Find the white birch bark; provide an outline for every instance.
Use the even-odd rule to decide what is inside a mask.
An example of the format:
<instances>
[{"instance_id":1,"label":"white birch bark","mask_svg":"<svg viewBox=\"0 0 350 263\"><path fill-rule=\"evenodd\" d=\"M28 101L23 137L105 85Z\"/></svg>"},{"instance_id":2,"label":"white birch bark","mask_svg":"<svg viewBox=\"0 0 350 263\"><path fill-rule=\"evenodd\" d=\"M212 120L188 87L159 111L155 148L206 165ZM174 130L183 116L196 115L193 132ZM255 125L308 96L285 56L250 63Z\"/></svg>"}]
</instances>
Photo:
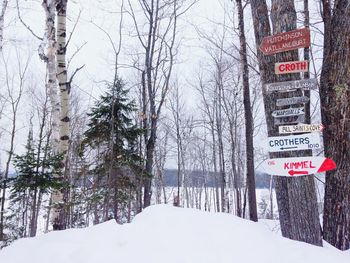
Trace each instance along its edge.
<instances>
[{"instance_id":1,"label":"white birch bark","mask_svg":"<svg viewBox=\"0 0 350 263\"><path fill-rule=\"evenodd\" d=\"M51 105L51 128L52 126L51 140L54 152L57 153L58 151L59 137L59 121L60 105L58 95L58 90L56 76L56 49L55 14L55 6L53 0L44 0L42 4L45 12L45 23L46 27L45 31L44 40L39 49L41 59L43 59L46 64L47 77L47 81L46 86L48 93Z\"/></svg>"},{"instance_id":2,"label":"white birch bark","mask_svg":"<svg viewBox=\"0 0 350 263\"><path fill-rule=\"evenodd\" d=\"M0 13L0 52L2 51L3 43L3 39L4 23L5 13L7 8L8 2L8 0L3 0Z\"/></svg>"},{"instance_id":3,"label":"white birch bark","mask_svg":"<svg viewBox=\"0 0 350 263\"><path fill-rule=\"evenodd\" d=\"M57 49L56 53L57 69L57 76L60 92L60 101L61 105L60 109L60 113L59 134L60 138L58 150L64 157L62 164L63 173L66 168L66 162L69 145L70 123L69 113L70 95L69 97L70 89L70 85L67 79L66 54L66 20L67 0L55 0L57 15ZM63 209L61 204L63 200L63 194L59 191L55 191L52 196L52 200L54 207L52 210L52 221L54 230L62 230L64 226L62 215Z\"/></svg>"}]
</instances>

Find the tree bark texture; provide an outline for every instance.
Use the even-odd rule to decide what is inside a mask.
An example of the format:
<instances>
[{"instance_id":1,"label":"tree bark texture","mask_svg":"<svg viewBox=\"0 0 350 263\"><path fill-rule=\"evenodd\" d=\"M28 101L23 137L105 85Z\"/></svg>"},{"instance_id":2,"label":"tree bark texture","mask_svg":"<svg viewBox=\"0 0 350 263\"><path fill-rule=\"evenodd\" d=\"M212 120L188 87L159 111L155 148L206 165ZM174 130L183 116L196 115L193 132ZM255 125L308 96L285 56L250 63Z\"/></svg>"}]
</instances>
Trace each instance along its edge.
<instances>
[{"instance_id":1,"label":"tree bark texture","mask_svg":"<svg viewBox=\"0 0 350 263\"><path fill-rule=\"evenodd\" d=\"M67 167L66 168L68 154L70 130L70 119L69 115L70 101L70 84L67 80L66 53L66 22L67 0L56 0L57 24L57 49L56 53L57 65L57 76L60 92L60 101L61 105L60 112L59 134L60 138L59 145L59 153L63 154L62 169L65 174ZM52 208L53 215L52 213L53 230L61 230L65 228L64 223L63 194L61 191L55 191L52 196L53 210Z\"/></svg>"},{"instance_id":2,"label":"tree bark texture","mask_svg":"<svg viewBox=\"0 0 350 263\"><path fill-rule=\"evenodd\" d=\"M8 3L8 0L3 0L2 3L0 14L0 52L2 51L3 45L3 40L4 24L4 20L7 7Z\"/></svg>"},{"instance_id":3,"label":"tree bark texture","mask_svg":"<svg viewBox=\"0 0 350 263\"><path fill-rule=\"evenodd\" d=\"M254 127L253 124L253 118L252 114L250 98L249 77L249 73L247 55L247 47L245 34L244 30L244 13L241 0L236 0L238 12L239 25L240 52L241 68L243 79L243 100L245 115L246 158L247 174L248 199L249 207L249 216L250 220L254 221L258 221L257 208L256 200L255 179L254 155L253 132Z\"/></svg>"},{"instance_id":4,"label":"tree bark texture","mask_svg":"<svg viewBox=\"0 0 350 263\"><path fill-rule=\"evenodd\" d=\"M276 192L282 235L288 238L322 246L320 226L318 215L316 191L313 176L311 175L296 178L276 177ZM296 79L298 76L294 74L287 74L277 79L274 73L274 63L280 61L287 61L298 60L298 54L297 50L286 52L272 56L264 56L260 50L258 49L258 58L262 84ZM293 0L286 1L274 0L272 2L271 18L274 28L274 34L289 31L296 28L296 14ZM257 47L259 46L263 38L271 35L271 32L266 1L256 0L252 0L251 4L256 43ZM268 132L268 136L278 136L277 126L274 126L274 121L271 113L276 109L276 99L285 97L296 96L301 96L301 91L285 93L268 94L263 90L265 114ZM296 152L276 153L270 153L270 158L279 158L308 155L311 152L300 151Z\"/></svg>"},{"instance_id":5,"label":"tree bark texture","mask_svg":"<svg viewBox=\"0 0 350 263\"><path fill-rule=\"evenodd\" d=\"M304 0L304 26L305 28L309 28L310 24L309 9L309 2L308 0ZM309 47L305 47L304 50L304 60L309 61L309 70L308 72L304 72L303 77L304 75L304 79L309 79L310 77L310 72L309 74L310 68L310 49ZM310 100L309 101L305 103L305 122L310 124L311 122L311 116L310 107L311 105ZM308 97L310 99L310 91L306 90L304 92L304 96Z\"/></svg>"},{"instance_id":6,"label":"tree bark texture","mask_svg":"<svg viewBox=\"0 0 350 263\"><path fill-rule=\"evenodd\" d=\"M350 137L350 0L342 0L334 1L333 9L331 6L331 1L323 0L323 16L325 25L324 40L324 54L320 85L321 111L322 121L325 126L324 134L325 156L333 159L337 165L337 169L326 172L326 179L323 222L323 229L324 239L331 244L341 250L346 250L350 248Z\"/></svg>"},{"instance_id":7,"label":"tree bark texture","mask_svg":"<svg viewBox=\"0 0 350 263\"><path fill-rule=\"evenodd\" d=\"M59 138L59 124L60 104L58 96L58 91L56 75L57 74L56 67L56 39L55 16L55 5L53 0L44 0L42 4L45 12L45 24L46 26L43 44L46 49L46 53L41 55L41 59L42 58L46 64L47 80L46 87L48 92L51 105L51 128L52 126L51 138L53 150L56 153L58 153Z\"/></svg>"}]
</instances>

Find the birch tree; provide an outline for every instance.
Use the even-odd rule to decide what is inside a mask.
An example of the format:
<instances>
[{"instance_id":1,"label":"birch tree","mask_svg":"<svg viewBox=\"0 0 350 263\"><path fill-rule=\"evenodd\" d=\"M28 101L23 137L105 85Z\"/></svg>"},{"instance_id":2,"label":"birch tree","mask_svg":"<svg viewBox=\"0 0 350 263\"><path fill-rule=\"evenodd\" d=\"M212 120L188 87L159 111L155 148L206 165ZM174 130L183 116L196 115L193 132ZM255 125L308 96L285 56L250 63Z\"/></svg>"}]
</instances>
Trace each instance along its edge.
<instances>
[{"instance_id":1,"label":"birch tree","mask_svg":"<svg viewBox=\"0 0 350 263\"><path fill-rule=\"evenodd\" d=\"M0 12L0 52L2 52L4 35L4 28L5 24L4 24L6 9L7 11L8 0L3 0Z\"/></svg>"},{"instance_id":2,"label":"birch tree","mask_svg":"<svg viewBox=\"0 0 350 263\"><path fill-rule=\"evenodd\" d=\"M45 0L41 3L45 13L45 32L43 40L39 48L39 55L42 60L46 63L46 87L49 97L51 105L51 122L52 130L51 139L54 152L58 153L59 135L59 122L60 104L58 96L58 89L56 75L56 35L55 20L56 16L55 11L55 4L53 0Z\"/></svg>"},{"instance_id":3,"label":"birch tree","mask_svg":"<svg viewBox=\"0 0 350 263\"><path fill-rule=\"evenodd\" d=\"M57 73L57 78L60 91L60 112L59 135L60 138L58 152L64 156L61 166L64 172L67 167L67 155L69 147L70 125L69 106L70 108L70 81L68 83L66 61L66 20L67 4L68 0L56 0L55 4L57 15L57 26L56 30L57 40L56 61ZM52 216L53 230L60 230L64 229L64 211L62 201L63 203L63 193L59 191L55 191L52 196L52 202L54 206L52 210Z\"/></svg>"}]
</instances>

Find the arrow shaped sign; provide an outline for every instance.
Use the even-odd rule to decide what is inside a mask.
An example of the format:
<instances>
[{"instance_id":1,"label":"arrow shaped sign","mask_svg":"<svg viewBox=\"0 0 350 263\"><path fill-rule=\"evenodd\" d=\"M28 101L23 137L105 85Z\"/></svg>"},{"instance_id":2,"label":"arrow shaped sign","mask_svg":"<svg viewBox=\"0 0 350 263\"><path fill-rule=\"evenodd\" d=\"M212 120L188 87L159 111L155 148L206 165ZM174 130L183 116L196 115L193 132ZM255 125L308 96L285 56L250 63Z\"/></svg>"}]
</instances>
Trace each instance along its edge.
<instances>
[{"instance_id":1,"label":"arrow shaped sign","mask_svg":"<svg viewBox=\"0 0 350 263\"><path fill-rule=\"evenodd\" d=\"M301 96L303 97L295 97L287 98L277 99L276 102L276 106L284 106L297 104L301 104L305 103L309 101L309 98L305 96Z\"/></svg>"},{"instance_id":2,"label":"arrow shaped sign","mask_svg":"<svg viewBox=\"0 0 350 263\"><path fill-rule=\"evenodd\" d=\"M299 176L311 174L319 173L335 169L336 165L334 161L330 159L322 157L315 157L309 156L311 157L296 157L288 158L270 159L264 162L263 167L264 171L271 175L290 176Z\"/></svg>"},{"instance_id":3,"label":"arrow shaped sign","mask_svg":"<svg viewBox=\"0 0 350 263\"><path fill-rule=\"evenodd\" d=\"M279 133L282 134L301 133L320 132L322 132L324 128L325 127L321 124L300 124L298 125L280 126L279 127Z\"/></svg>"},{"instance_id":4,"label":"arrow shaped sign","mask_svg":"<svg viewBox=\"0 0 350 263\"><path fill-rule=\"evenodd\" d=\"M321 143L319 134L315 133L307 133L309 134L297 135L283 136L269 137L268 140L268 151L271 152L289 151L294 150L299 150L316 149L321 148Z\"/></svg>"},{"instance_id":5,"label":"arrow shaped sign","mask_svg":"<svg viewBox=\"0 0 350 263\"><path fill-rule=\"evenodd\" d=\"M264 87L265 91L271 93L271 92L280 91L278 92L292 91L297 89L308 90L312 90L317 89L317 79L304 79L302 80L288 81L284 82L280 82L265 84Z\"/></svg>"},{"instance_id":6,"label":"arrow shaped sign","mask_svg":"<svg viewBox=\"0 0 350 263\"><path fill-rule=\"evenodd\" d=\"M267 37L263 38L262 42L259 48L263 53L265 55L270 55L286 51L310 46L310 30L307 28L301 28L303 29L298 29L282 33Z\"/></svg>"},{"instance_id":7,"label":"arrow shaped sign","mask_svg":"<svg viewBox=\"0 0 350 263\"><path fill-rule=\"evenodd\" d=\"M285 117L299 115L303 115L304 113L304 108L302 107L300 108L292 108L280 110L273 111L272 114L273 117Z\"/></svg>"}]
</instances>

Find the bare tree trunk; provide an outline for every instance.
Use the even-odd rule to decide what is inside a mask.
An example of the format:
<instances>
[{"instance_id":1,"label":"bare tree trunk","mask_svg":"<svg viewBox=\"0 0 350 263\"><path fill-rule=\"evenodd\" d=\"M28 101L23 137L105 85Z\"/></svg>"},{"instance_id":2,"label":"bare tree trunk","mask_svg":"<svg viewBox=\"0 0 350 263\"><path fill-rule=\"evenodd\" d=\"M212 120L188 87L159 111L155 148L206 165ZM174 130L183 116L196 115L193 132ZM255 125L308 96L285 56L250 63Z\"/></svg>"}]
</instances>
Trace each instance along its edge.
<instances>
[{"instance_id":1,"label":"bare tree trunk","mask_svg":"<svg viewBox=\"0 0 350 263\"><path fill-rule=\"evenodd\" d=\"M250 220L254 221L258 221L256 200L255 181L254 153L253 134L254 127L253 122L253 118L251 108L250 98L249 77L249 73L247 55L247 47L244 29L244 16L242 4L242 0L236 0L238 12L239 21L240 51L241 67L243 79L243 96L245 116L246 157L247 167L247 182L248 192L249 212L249 216Z\"/></svg>"},{"instance_id":2,"label":"bare tree trunk","mask_svg":"<svg viewBox=\"0 0 350 263\"><path fill-rule=\"evenodd\" d=\"M52 145L54 153L58 153L59 137L59 123L60 105L58 97L58 91L56 75L56 44L55 11L55 7L54 0L44 0L42 4L45 12L45 24L46 26L44 40L39 49L41 51L40 56L42 60L46 63L47 81L46 86L49 96L51 104L51 112L52 116L51 123L52 128L51 135ZM46 53L44 48L46 45Z\"/></svg>"},{"instance_id":3,"label":"bare tree trunk","mask_svg":"<svg viewBox=\"0 0 350 263\"><path fill-rule=\"evenodd\" d=\"M67 175L67 162L69 145L70 127L70 84L67 78L66 55L66 22L67 0L56 0L57 22L57 57L56 55L57 63L57 75L60 91L60 101L61 103L59 132L60 136L59 149L59 153L63 155L62 168L63 173ZM51 219L53 224L53 230L60 230L65 229L64 215L63 192L56 190L52 196L52 202L53 206ZM63 182L64 177L60 178Z\"/></svg>"},{"instance_id":4,"label":"bare tree trunk","mask_svg":"<svg viewBox=\"0 0 350 263\"><path fill-rule=\"evenodd\" d=\"M30 231L29 235L30 237L34 237L36 234L36 230L35 223L37 207L37 200L38 190L36 187L33 191L34 193L32 199L31 211L30 226Z\"/></svg>"},{"instance_id":5,"label":"bare tree trunk","mask_svg":"<svg viewBox=\"0 0 350 263\"><path fill-rule=\"evenodd\" d=\"M286 237L321 246L322 242L317 207L317 199L314 181L312 176L306 176L295 178L288 178L276 177L276 193L282 234ZM274 0L272 3L272 11L271 18L274 25L274 33L284 32L295 29L296 25L296 15L294 6L294 2L290 0L286 1ZM258 47L264 37L271 35L266 1L258 0L252 0L251 3L256 43ZM276 81L274 74L274 68L275 56L264 56L258 49L258 59L262 83L271 83ZM276 97L263 91L265 110L268 132L268 136L274 136L278 135L277 129L274 125L273 118L271 114L276 105L275 101ZM298 55L297 51L291 51L276 55L279 60L298 60ZM292 152L282 154L278 153L269 155L272 157L286 157L299 156L307 153L303 152L296 153ZM280 80L290 80L292 76L288 75ZM295 96L301 93L291 92L288 96ZM304 214L299 212L304 210ZM281 95L286 97L286 94Z\"/></svg>"},{"instance_id":6,"label":"bare tree trunk","mask_svg":"<svg viewBox=\"0 0 350 263\"><path fill-rule=\"evenodd\" d=\"M307 123L311 123L311 119L310 104L311 106L310 97L310 92L309 90L305 90L303 95L309 98L309 101L305 103L305 122ZM305 28L309 28L310 23L309 12L309 5L308 0L304 0L304 26ZM309 61L310 61L310 49L309 47L305 47L304 50L304 60ZM308 70L307 72L304 72L304 79L308 79L310 78L310 74Z\"/></svg>"},{"instance_id":7,"label":"bare tree trunk","mask_svg":"<svg viewBox=\"0 0 350 263\"><path fill-rule=\"evenodd\" d=\"M8 3L8 0L3 0L0 12L0 52L2 52L3 44L3 40L4 24L4 20L7 7Z\"/></svg>"},{"instance_id":8,"label":"bare tree trunk","mask_svg":"<svg viewBox=\"0 0 350 263\"><path fill-rule=\"evenodd\" d=\"M214 173L215 190L216 200L215 198L216 202L215 201L216 206L215 210L216 212L220 212L220 200L219 185L217 176L217 165L216 146L215 130L214 125L214 120L211 120L211 124L210 130L211 128L212 142L212 154ZM215 109L215 106L214 107Z\"/></svg>"},{"instance_id":9,"label":"bare tree trunk","mask_svg":"<svg viewBox=\"0 0 350 263\"><path fill-rule=\"evenodd\" d=\"M221 212L226 212L228 209L227 191L226 193L227 186L227 180L225 171L225 167L224 148L223 143L222 120L222 101L223 97L222 93L223 89L222 76L221 65L218 65L217 87L216 88L218 93L217 96L217 101L215 113L216 117L216 123L218 142L218 146L219 168L219 178L220 186L221 208Z\"/></svg>"},{"instance_id":10,"label":"bare tree trunk","mask_svg":"<svg viewBox=\"0 0 350 263\"><path fill-rule=\"evenodd\" d=\"M237 152L237 128L238 124L237 123L238 113L237 104L238 104L236 100L237 96L232 99L231 97L223 93L223 100L224 110L226 114L229 127L229 132L230 154L230 160L232 173L231 174L232 179L231 184L234 192L232 201L235 203L234 207L235 215L241 217L242 215L241 188L240 183L240 177L238 171L236 154Z\"/></svg>"},{"instance_id":11,"label":"bare tree trunk","mask_svg":"<svg viewBox=\"0 0 350 263\"><path fill-rule=\"evenodd\" d=\"M331 7L333 1L323 0L323 17L325 26L324 37L324 49L323 62L320 85L321 109L322 121L326 126L324 134L325 155L331 157L337 165L337 169L326 173L326 181L324 205L323 226L324 239L331 244L341 250L347 250L350 246L350 153L350 117L350 50L350 0L344 0L334 1L334 7Z\"/></svg>"}]
</instances>

